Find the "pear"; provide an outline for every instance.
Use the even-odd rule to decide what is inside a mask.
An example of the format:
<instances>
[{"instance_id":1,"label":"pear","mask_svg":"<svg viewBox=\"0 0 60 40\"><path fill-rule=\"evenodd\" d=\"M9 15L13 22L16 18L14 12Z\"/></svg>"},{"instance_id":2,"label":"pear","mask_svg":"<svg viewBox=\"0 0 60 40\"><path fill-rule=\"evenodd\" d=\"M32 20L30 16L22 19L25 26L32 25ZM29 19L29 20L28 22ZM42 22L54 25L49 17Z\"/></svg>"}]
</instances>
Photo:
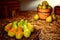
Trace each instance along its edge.
<instances>
[{"instance_id":1,"label":"pear","mask_svg":"<svg viewBox=\"0 0 60 40\"><path fill-rule=\"evenodd\" d=\"M12 27L8 32L8 36L12 37L15 36L16 31L17 27L17 21L15 21L12 23Z\"/></svg>"},{"instance_id":2,"label":"pear","mask_svg":"<svg viewBox=\"0 0 60 40\"><path fill-rule=\"evenodd\" d=\"M48 9L51 9L53 7L49 6L48 5Z\"/></svg>"},{"instance_id":3,"label":"pear","mask_svg":"<svg viewBox=\"0 0 60 40\"><path fill-rule=\"evenodd\" d=\"M18 22L17 21L13 21L12 26L12 28L16 28L17 30Z\"/></svg>"},{"instance_id":4,"label":"pear","mask_svg":"<svg viewBox=\"0 0 60 40\"><path fill-rule=\"evenodd\" d=\"M30 38L31 32L28 28L28 20L25 20L24 25L24 37L28 38L29 36Z\"/></svg>"},{"instance_id":5,"label":"pear","mask_svg":"<svg viewBox=\"0 0 60 40\"><path fill-rule=\"evenodd\" d=\"M27 28L28 26L28 20L25 20L24 25L26 25Z\"/></svg>"},{"instance_id":6,"label":"pear","mask_svg":"<svg viewBox=\"0 0 60 40\"><path fill-rule=\"evenodd\" d=\"M42 5L38 4L38 8L42 8Z\"/></svg>"},{"instance_id":7,"label":"pear","mask_svg":"<svg viewBox=\"0 0 60 40\"><path fill-rule=\"evenodd\" d=\"M23 37L23 33L22 28L18 27L16 33L15 37L16 35L16 39L21 39Z\"/></svg>"},{"instance_id":8,"label":"pear","mask_svg":"<svg viewBox=\"0 0 60 40\"><path fill-rule=\"evenodd\" d=\"M20 26L23 30L24 28L24 19L22 19L18 22L18 26Z\"/></svg>"},{"instance_id":9,"label":"pear","mask_svg":"<svg viewBox=\"0 0 60 40\"><path fill-rule=\"evenodd\" d=\"M56 20L56 16L53 12L52 15L53 20Z\"/></svg>"},{"instance_id":10,"label":"pear","mask_svg":"<svg viewBox=\"0 0 60 40\"><path fill-rule=\"evenodd\" d=\"M34 16L34 20L38 20L39 18L38 14L35 14Z\"/></svg>"},{"instance_id":11,"label":"pear","mask_svg":"<svg viewBox=\"0 0 60 40\"><path fill-rule=\"evenodd\" d=\"M46 19L46 22L50 23L51 21L52 23L52 16L48 16Z\"/></svg>"},{"instance_id":12,"label":"pear","mask_svg":"<svg viewBox=\"0 0 60 40\"><path fill-rule=\"evenodd\" d=\"M16 32L16 28L12 28L12 29L8 31L8 36L13 37L14 37Z\"/></svg>"},{"instance_id":13,"label":"pear","mask_svg":"<svg viewBox=\"0 0 60 40\"><path fill-rule=\"evenodd\" d=\"M43 1L42 4L43 5L47 5L45 6L49 5L47 1Z\"/></svg>"},{"instance_id":14,"label":"pear","mask_svg":"<svg viewBox=\"0 0 60 40\"><path fill-rule=\"evenodd\" d=\"M31 34L30 30L26 29L25 31L24 29L24 37L28 38L28 36L29 38Z\"/></svg>"},{"instance_id":15,"label":"pear","mask_svg":"<svg viewBox=\"0 0 60 40\"><path fill-rule=\"evenodd\" d=\"M28 23L28 28L32 33L34 30L34 28L32 24L30 23Z\"/></svg>"},{"instance_id":16,"label":"pear","mask_svg":"<svg viewBox=\"0 0 60 40\"><path fill-rule=\"evenodd\" d=\"M29 29L28 29L26 25L24 25L24 37L26 37L26 38L30 37L31 33Z\"/></svg>"},{"instance_id":17,"label":"pear","mask_svg":"<svg viewBox=\"0 0 60 40\"><path fill-rule=\"evenodd\" d=\"M12 23L8 23L5 27L5 31L7 32L11 29L12 25Z\"/></svg>"},{"instance_id":18,"label":"pear","mask_svg":"<svg viewBox=\"0 0 60 40\"><path fill-rule=\"evenodd\" d=\"M43 4L42 9L47 9L47 7L48 6L44 5Z\"/></svg>"}]
</instances>

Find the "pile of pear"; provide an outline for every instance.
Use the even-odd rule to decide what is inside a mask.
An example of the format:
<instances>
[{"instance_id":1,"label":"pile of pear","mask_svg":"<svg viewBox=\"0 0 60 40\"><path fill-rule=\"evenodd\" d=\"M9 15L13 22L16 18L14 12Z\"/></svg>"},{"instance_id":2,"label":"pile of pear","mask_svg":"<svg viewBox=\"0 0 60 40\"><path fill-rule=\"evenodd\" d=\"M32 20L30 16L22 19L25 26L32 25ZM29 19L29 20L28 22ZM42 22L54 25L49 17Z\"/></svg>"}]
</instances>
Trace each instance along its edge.
<instances>
[{"instance_id":1,"label":"pile of pear","mask_svg":"<svg viewBox=\"0 0 60 40\"><path fill-rule=\"evenodd\" d=\"M36 8L45 9L51 9L52 8L48 3L47 1L43 1L42 4L38 4L38 7Z\"/></svg>"},{"instance_id":2,"label":"pile of pear","mask_svg":"<svg viewBox=\"0 0 60 40\"><path fill-rule=\"evenodd\" d=\"M34 29L33 25L29 22L28 21L28 20L21 19L18 23L18 21L13 21L12 23L8 23L5 27L5 31L6 31L8 36L10 37L14 37L15 35L16 39L22 39L23 36L26 38L30 37L32 32L34 31Z\"/></svg>"},{"instance_id":3,"label":"pile of pear","mask_svg":"<svg viewBox=\"0 0 60 40\"><path fill-rule=\"evenodd\" d=\"M39 3L37 8L44 9L52 9L52 8L48 3L47 1L43 1L41 6L41 3L40 5ZM51 15L50 15L45 19L47 23L48 22L49 23L56 20L57 19L55 13L52 12ZM35 20L39 20L40 19L38 14L35 14L33 18Z\"/></svg>"}]
</instances>

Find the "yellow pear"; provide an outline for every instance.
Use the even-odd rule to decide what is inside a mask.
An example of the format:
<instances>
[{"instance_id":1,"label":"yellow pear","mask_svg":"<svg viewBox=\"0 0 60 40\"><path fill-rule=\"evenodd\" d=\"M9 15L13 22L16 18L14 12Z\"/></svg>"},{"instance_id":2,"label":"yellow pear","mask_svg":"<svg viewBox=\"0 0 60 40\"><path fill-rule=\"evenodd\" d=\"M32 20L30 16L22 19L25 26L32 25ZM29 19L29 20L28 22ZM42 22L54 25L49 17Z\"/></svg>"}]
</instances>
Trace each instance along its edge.
<instances>
[{"instance_id":1,"label":"yellow pear","mask_svg":"<svg viewBox=\"0 0 60 40\"><path fill-rule=\"evenodd\" d=\"M28 28L32 33L34 30L34 28L32 24L30 23L28 23Z\"/></svg>"},{"instance_id":2,"label":"yellow pear","mask_svg":"<svg viewBox=\"0 0 60 40\"><path fill-rule=\"evenodd\" d=\"M34 16L34 20L38 20L39 18L38 14L35 14Z\"/></svg>"},{"instance_id":3,"label":"yellow pear","mask_svg":"<svg viewBox=\"0 0 60 40\"><path fill-rule=\"evenodd\" d=\"M46 19L46 22L50 22L48 23L52 22L52 16L48 16Z\"/></svg>"}]
</instances>

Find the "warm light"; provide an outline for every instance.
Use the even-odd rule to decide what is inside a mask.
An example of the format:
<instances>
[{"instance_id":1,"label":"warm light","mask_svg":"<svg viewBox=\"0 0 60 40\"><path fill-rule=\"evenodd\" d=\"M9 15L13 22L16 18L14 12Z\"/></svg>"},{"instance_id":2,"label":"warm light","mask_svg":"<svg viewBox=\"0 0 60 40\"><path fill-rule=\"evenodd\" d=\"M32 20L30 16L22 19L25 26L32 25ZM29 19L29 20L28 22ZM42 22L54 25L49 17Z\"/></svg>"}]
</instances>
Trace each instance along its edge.
<instances>
[{"instance_id":1,"label":"warm light","mask_svg":"<svg viewBox=\"0 0 60 40\"><path fill-rule=\"evenodd\" d=\"M42 0L44 1L46 0Z\"/></svg>"},{"instance_id":2,"label":"warm light","mask_svg":"<svg viewBox=\"0 0 60 40\"><path fill-rule=\"evenodd\" d=\"M56 1L58 0L46 0L49 4L50 5L53 7L59 5L60 5L60 0Z\"/></svg>"},{"instance_id":3,"label":"warm light","mask_svg":"<svg viewBox=\"0 0 60 40\"><path fill-rule=\"evenodd\" d=\"M50 5L53 7L57 5L60 5L60 0L56 1L58 0L34 0L36 1L27 2L23 2L21 5L21 10L36 10L38 4L40 3L41 5L42 1L47 1L49 4ZM27 4L26 5L26 3L27 3Z\"/></svg>"}]
</instances>

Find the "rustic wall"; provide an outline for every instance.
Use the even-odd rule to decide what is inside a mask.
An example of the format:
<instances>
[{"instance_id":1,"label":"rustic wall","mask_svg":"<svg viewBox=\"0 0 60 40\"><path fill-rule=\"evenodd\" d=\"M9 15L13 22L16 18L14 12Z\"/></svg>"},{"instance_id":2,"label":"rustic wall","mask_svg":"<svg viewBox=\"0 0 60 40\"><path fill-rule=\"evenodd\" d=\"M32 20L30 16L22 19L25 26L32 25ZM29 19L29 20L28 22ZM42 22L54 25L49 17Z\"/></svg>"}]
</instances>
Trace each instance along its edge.
<instances>
[{"instance_id":1,"label":"rustic wall","mask_svg":"<svg viewBox=\"0 0 60 40\"><path fill-rule=\"evenodd\" d=\"M21 10L36 10L37 6L41 1L42 0L23 0L25 1L21 1Z\"/></svg>"},{"instance_id":2,"label":"rustic wall","mask_svg":"<svg viewBox=\"0 0 60 40\"><path fill-rule=\"evenodd\" d=\"M29 10L36 10L38 4L42 2L44 0L20 0L21 5L20 9L22 10L26 10L24 11ZM47 0L49 4L53 7L56 5L59 5L60 4L60 0Z\"/></svg>"}]
</instances>

